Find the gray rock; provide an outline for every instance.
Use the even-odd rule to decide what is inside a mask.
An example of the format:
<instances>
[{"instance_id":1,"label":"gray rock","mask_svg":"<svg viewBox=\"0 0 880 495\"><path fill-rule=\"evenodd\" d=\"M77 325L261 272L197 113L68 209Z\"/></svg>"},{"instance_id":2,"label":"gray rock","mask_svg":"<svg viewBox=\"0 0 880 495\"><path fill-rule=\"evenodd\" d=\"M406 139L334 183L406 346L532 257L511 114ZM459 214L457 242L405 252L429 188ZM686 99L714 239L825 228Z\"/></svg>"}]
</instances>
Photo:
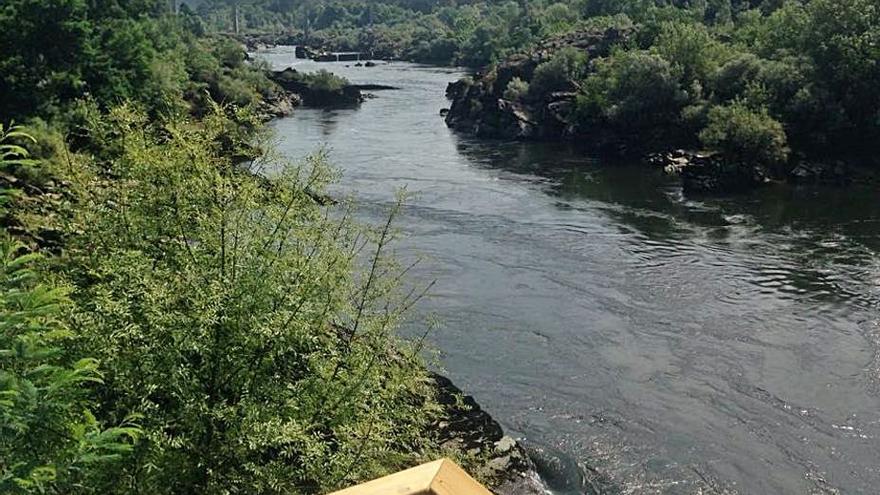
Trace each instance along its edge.
<instances>
[{"instance_id":1,"label":"gray rock","mask_svg":"<svg viewBox=\"0 0 880 495\"><path fill-rule=\"evenodd\" d=\"M447 125L451 128L485 137L493 137L523 139L557 139L571 137L576 133L572 117L575 104L577 85L574 81L570 82L570 91L553 92L543 101L535 101L534 97L525 96L522 101L512 102L503 98L509 82L515 78L530 81L537 66L548 59L557 51L564 47L573 47L585 51L591 59L607 55L614 45L632 38L634 30L596 29L575 32L546 41L528 53L515 54L493 68L487 74L478 74L448 85L446 93L452 104L446 118Z\"/></svg>"},{"instance_id":2,"label":"gray rock","mask_svg":"<svg viewBox=\"0 0 880 495\"><path fill-rule=\"evenodd\" d=\"M446 418L434 425L432 429L438 433L441 446L467 452L487 459L481 470L493 481L489 487L498 495L542 495L546 493L533 464L524 448L512 438L504 435L501 426L477 404L473 397L465 396L448 378L435 374L433 378L437 391L438 400L444 408Z\"/></svg>"}]
</instances>

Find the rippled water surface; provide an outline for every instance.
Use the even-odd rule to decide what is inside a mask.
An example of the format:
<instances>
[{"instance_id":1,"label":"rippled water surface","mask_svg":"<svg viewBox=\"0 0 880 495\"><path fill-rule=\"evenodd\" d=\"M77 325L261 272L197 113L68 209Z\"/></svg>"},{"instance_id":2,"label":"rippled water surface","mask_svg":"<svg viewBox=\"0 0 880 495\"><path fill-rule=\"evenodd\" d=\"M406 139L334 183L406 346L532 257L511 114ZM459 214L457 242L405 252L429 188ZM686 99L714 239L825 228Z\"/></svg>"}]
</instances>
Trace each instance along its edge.
<instances>
[{"instance_id":1,"label":"rippled water surface","mask_svg":"<svg viewBox=\"0 0 880 495\"><path fill-rule=\"evenodd\" d=\"M749 195L720 199L684 198L676 181L641 166L602 163L572 146L475 140L449 132L440 117L446 83L460 76L458 71L397 63L371 68L304 62L299 69L329 68L357 82L393 84L401 90L381 92L357 109L331 110L299 109L294 117L274 122L282 152L296 159L325 144L344 175L334 192L354 195L362 202L364 219L379 223L400 186L417 194L398 223L407 236L399 250L404 258L425 258L412 279L438 282L431 296L418 307L418 315L437 314L443 325L431 336L448 374L499 419L511 434L525 438L548 468L549 480L558 493L746 493L751 494L880 493L880 202L877 190L772 187ZM291 50L280 48L262 55L280 68L293 64Z\"/></svg>"}]
</instances>

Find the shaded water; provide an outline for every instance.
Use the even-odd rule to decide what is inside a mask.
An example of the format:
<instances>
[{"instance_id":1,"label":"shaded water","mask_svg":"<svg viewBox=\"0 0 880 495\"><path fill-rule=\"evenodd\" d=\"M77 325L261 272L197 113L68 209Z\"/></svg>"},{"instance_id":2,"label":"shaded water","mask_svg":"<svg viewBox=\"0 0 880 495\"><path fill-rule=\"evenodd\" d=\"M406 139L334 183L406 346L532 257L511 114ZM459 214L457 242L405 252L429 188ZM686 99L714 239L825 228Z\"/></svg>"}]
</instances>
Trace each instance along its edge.
<instances>
[{"instance_id":1,"label":"shaded water","mask_svg":"<svg viewBox=\"0 0 880 495\"><path fill-rule=\"evenodd\" d=\"M356 110L299 109L294 117L274 122L282 152L296 159L326 143L332 160L345 174L335 192L356 194L366 220L379 223L392 202L395 189L404 186L417 195L397 224L408 236L399 248L404 258L424 257L414 278L438 282L416 313L437 313L443 326L431 336L449 376L481 402L513 435L523 437L542 457L563 466L549 481L559 493L880 493L880 204L877 190L772 187L741 197L695 200L684 197L676 181L642 166L602 163L569 145L481 141L449 132L440 117L446 83L461 75L456 71L397 63L370 68L303 62L301 69L328 68L359 83L394 84L402 90L382 92ZM280 68L293 63L291 50L282 48L262 55Z\"/></svg>"}]
</instances>

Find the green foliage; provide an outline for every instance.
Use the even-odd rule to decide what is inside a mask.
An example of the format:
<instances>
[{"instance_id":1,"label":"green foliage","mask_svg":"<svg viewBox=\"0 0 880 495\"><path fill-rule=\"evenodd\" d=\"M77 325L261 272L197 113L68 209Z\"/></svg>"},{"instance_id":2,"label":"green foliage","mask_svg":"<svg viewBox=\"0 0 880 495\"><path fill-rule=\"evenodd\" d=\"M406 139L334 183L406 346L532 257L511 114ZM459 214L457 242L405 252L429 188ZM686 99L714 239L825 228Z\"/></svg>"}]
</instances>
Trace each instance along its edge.
<instances>
[{"instance_id":1,"label":"green foliage","mask_svg":"<svg viewBox=\"0 0 880 495\"><path fill-rule=\"evenodd\" d=\"M330 92L336 92L340 91L349 84L349 81L326 70L321 69L312 73L300 73L300 81L307 85L311 90Z\"/></svg>"},{"instance_id":2,"label":"green foliage","mask_svg":"<svg viewBox=\"0 0 880 495\"><path fill-rule=\"evenodd\" d=\"M529 94L530 88L530 84L524 81L518 77L514 77L508 84L503 95L506 100L517 101L524 99Z\"/></svg>"},{"instance_id":3,"label":"green foliage","mask_svg":"<svg viewBox=\"0 0 880 495\"><path fill-rule=\"evenodd\" d=\"M588 122L598 120L625 129L643 129L655 126L669 126L673 124L686 101L686 95L681 89L671 64L658 55L645 51L621 51L614 52L609 58L597 61L596 71L588 77L577 103L579 114Z\"/></svg>"},{"instance_id":4,"label":"green foliage","mask_svg":"<svg viewBox=\"0 0 880 495\"><path fill-rule=\"evenodd\" d=\"M706 26L694 23L670 23L662 24L661 32L654 46L654 50L665 59L673 64L679 73L683 84L687 86L696 81L702 84L709 80L719 66L725 62L729 56L730 49L715 39Z\"/></svg>"},{"instance_id":5,"label":"green foliage","mask_svg":"<svg viewBox=\"0 0 880 495\"><path fill-rule=\"evenodd\" d=\"M787 160L789 152L785 131L780 123L769 116L766 109L753 110L741 102L734 102L728 105L714 107L709 110L707 127L700 133L700 139L706 147L726 153L730 156L747 161L754 161L760 164L771 165L779 165Z\"/></svg>"},{"instance_id":6,"label":"green foliage","mask_svg":"<svg viewBox=\"0 0 880 495\"><path fill-rule=\"evenodd\" d=\"M573 90L573 83L578 81L586 74L587 64L587 54L575 48L568 47L557 51L550 60L542 63L536 67L530 86L530 91L535 95L545 95L551 92Z\"/></svg>"},{"instance_id":7,"label":"green foliage","mask_svg":"<svg viewBox=\"0 0 880 495\"><path fill-rule=\"evenodd\" d=\"M397 297L395 265L384 256L393 233L388 225L377 231L354 225L346 211L331 216L314 201L332 175L320 153L295 168L261 160L238 166L231 159L238 145L229 143L229 129L236 126L219 107L197 124L183 120L153 125L143 115L122 106L93 132L120 138L108 162L90 164L75 178L82 205L68 229L73 234L62 269L75 290L73 318L79 348L93 350L104 364L105 381L98 389L102 416L114 421L135 410L143 415L144 440L133 458L117 471L114 493L135 489L151 493L317 493L376 476L424 459L434 448L425 432L439 410L416 349L395 337L393 332L403 309L414 301ZM271 178L262 179L255 173L274 170ZM370 262L364 271L358 268L363 257Z\"/></svg>"},{"instance_id":8,"label":"green foliage","mask_svg":"<svg viewBox=\"0 0 880 495\"><path fill-rule=\"evenodd\" d=\"M137 101L154 114L172 115L190 110L199 114L207 103L203 92L208 91L214 99L244 105L255 103L273 89L263 73L245 63L245 52L236 42L198 39L188 28L192 26L191 16L170 17L159 14L167 11L169 3L163 1L129 2L87 2L83 0L8 0L0 10L0 101L0 114L15 118L64 116L79 99L89 98L105 110L125 100Z\"/></svg>"},{"instance_id":9,"label":"green foliage","mask_svg":"<svg viewBox=\"0 0 880 495\"><path fill-rule=\"evenodd\" d=\"M41 258L36 254L26 254L25 246L2 232L0 236L0 493L62 493L89 492L92 484L110 464L121 461L141 432L131 424L106 430L89 410L95 406L90 387L101 383L101 376L96 359L78 358L67 350L66 343L75 336L62 322L62 309L69 304L66 289L41 284L33 265ZM0 167L30 165L25 148L9 143L10 139L32 139L18 128L4 129L0 126Z\"/></svg>"},{"instance_id":10,"label":"green foliage","mask_svg":"<svg viewBox=\"0 0 880 495\"><path fill-rule=\"evenodd\" d=\"M880 7L871 0L764 1L710 0L695 2L660 2L636 0L586 0L577 2L519 2L514 20L503 20L501 6L489 7L478 1L443 13L457 38L472 43L479 37L480 43L469 47L472 59L490 61L514 49L529 54L529 44L572 29L583 30L595 36L628 30L632 35L628 42L618 43L612 56L585 64L583 69L567 70L564 63L544 62L529 80L530 96L536 101L551 92L580 89L576 115L584 132L598 124L610 124L623 139L640 141L639 132L666 136L678 146L697 145L699 132L708 122L709 108L739 102L751 108L764 109L771 118L783 125L791 145L804 154L856 155L869 159L880 151L880 95L875 89L880 76ZM526 27L532 39L524 46L508 40L515 27ZM560 42L540 44L540 57L551 46L566 44L563 37ZM480 21L491 12L498 18L488 26ZM504 26L502 35L490 36L498 26ZM575 11L580 18L569 17Z\"/></svg>"}]
</instances>

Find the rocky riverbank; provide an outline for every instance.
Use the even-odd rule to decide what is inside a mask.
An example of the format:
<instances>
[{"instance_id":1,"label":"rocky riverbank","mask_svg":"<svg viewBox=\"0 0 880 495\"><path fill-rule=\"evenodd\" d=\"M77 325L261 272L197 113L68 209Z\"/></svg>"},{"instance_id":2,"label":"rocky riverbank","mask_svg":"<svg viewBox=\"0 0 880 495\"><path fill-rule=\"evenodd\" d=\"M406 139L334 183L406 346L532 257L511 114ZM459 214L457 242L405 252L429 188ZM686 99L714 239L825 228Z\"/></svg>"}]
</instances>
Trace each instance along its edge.
<instances>
[{"instance_id":1,"label":"rocky riverbank","mask_svg":"<svg viewBox=\"0 0 880 495\"><path fill-rule=\"evenodd\" d=\"M670 151L650 154L644 159L648 164L663 168L666 173L680 177L685 193L696 195L704 194L736 193L750 190L772 182L786 182L794 184L809 185L843 186L854 184L879 184L880 180L875 172L866 167L857 167L844 161L822 162L801 159L790 165L787 171L772 170L767 167L758 164L732 160L718 153L682 150Z\"/></svg>"},{"instance_id":2,"label":"rocky riverbank","mask_svg":"<svg viewBox=\"0 0 880 495\"><path fill-rule=\"evenodd\" d=\"M384 91L398 89L393 86L377 84L351 84L346 80L326 71L320 71L316 73L303 73L292 68L288 68L280 71L271 71L267 73L268 78L278 86L279 91L265 98L262 104L261 111L265 119L285 117L291 115L296 107L303 105L312 107L327 108L352 107L357 105L374 96L366 91Z\"/></svg>"},{"instance_id":3,"label":"rocky riverbank","mask_svg":"<svg viewBox=\"0 0 880 495\"><path fill-rule=\"evenodd\" d=\"M555 91L541 97L514 99L505 94L512 80L531 81L538 65L549 60L556 52L565 47L571 47L585 52L590 59L607 56L613 46L631 40L634 30L613 29L576 32L548 40L529 52L512 56L488 71L450 84L447 89L447 96L451 101L451 106L445 116L447 125L456 130L488 138L557 140L574 138L577 134L574 118L576 88L572 86L570 91ZM594 135L589 136L597 145L609 140L608 136Z\"/></svg>"},{"instance_id":4,"label":"rocky riverbank","mask_svg":"<svg viewBox=\"0 0 880 495\"><path fill-rule=\"evenodd\" d=\"M434 426L441 445L459 451L474 455L480 459L480 477L490 480L490 487L497 495L542 495L547 493L540 479L535 466L523 446L511 437L504 435L503 428L470 396L466 395L447 378L438 374L433 374L432 378L436 387L439 401L444 409L444 419Z\"/></svg>"},{"instance_id":5,"label":"rocky riverbank","mask_svg":"<svg viewBox=\"0 0 880 495\"><path fill-rule=\"evenodd\" d=\"M365 101L366 97L358 86L349 84L346 80L325 71L309 74L300 72L292 68L288 68L280 71L272 71L268 73L269 78L289 94L294 94L298 96L303 105L315 107L340 107L355 106Z\"/></svg>"},{"instance_id":6,"label":"rocky riverbank","mask_svg":"<svg viewBox=\"0 0 880 495\"><path fill-rule=\"evenodd\" d=\"M485 138L557 141L576 141L596 152L645 161L681 178L685 192L692 194L715 194L743 192L773 182L787 182L801 184L843 185L854 183L877 183L875 167L868 166L877 158L814 160L793 152L787 160L768 165L755 159L743 159L744 154L729 155L699 151L669 151L680 146L699 147L699 143L685 125L636 125L639 119L651 120L642 115L629 125L610 124L585 115L592 103L578 100L584 93L585 75L594 74L616 46L625 46L637 41L637 28L610 28L579 31L545 41L530 51L514 55L485 71L449 84L445 93L452 106L441 111L447 126L457 131ZM564 80L547 83L547 74L537 75L562 49L581 55L583 67L580 78L565 78L571 67L559 64L553 77Z\"/></svg>"}]
</instances>

